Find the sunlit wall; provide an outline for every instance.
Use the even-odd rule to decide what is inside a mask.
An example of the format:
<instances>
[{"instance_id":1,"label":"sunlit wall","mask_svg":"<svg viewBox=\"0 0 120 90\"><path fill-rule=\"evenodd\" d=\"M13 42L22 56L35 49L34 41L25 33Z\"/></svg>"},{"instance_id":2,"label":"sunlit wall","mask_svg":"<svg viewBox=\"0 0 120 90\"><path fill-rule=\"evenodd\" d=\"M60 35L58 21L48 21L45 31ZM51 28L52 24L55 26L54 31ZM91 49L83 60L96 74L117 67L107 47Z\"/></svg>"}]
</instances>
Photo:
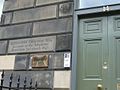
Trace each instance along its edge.
<instances>
[{"instance_id":1,"label":"sunlit wall","mask_svg":"<svg viewBox=\"0 0 120 90\"><path fill-rule=\"evenodd\" d=\"M4 0L0 0L0 17L1 17L3 6Z\"/></svg>"}]
</instances>

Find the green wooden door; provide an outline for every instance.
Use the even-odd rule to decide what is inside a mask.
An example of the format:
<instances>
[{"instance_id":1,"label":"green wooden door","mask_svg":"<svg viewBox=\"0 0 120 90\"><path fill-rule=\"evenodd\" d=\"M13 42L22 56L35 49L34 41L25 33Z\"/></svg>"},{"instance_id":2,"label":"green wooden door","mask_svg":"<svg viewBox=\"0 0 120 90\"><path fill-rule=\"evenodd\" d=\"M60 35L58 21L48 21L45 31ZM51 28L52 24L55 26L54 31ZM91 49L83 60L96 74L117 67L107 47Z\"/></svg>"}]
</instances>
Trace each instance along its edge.
<instances>
[{"instance_id":1,"label":"green wooden door","mask_svg":"<svg viewBox=\"0 0 120 90\"><path fill-rule=\"evenodd\" d=\"M109 16L108 19L108 35L109 49L109 70L110 84L110 90L120 90L120 15L115 15L117 16Z\"/></svg>"},{"instance_id":2,"label":"green wooden door","mask_svg":"<svg viewBox=\"0 0 120 90\"><path fill-rule=\"evenodd\" d=\"M108 32L107 25L107 18L105 17L99 17L99 18L81 19L80 18L79 25L79 39L78 52L78 56L77 75L77 90L95 90L99 89L99 90L103 87L108 88L108 82L107 84L108 74L107 76L108 71L107 67L108 61L108 53L107 32Z\"/></svg>"},{"instance_id":3,"label":"green wooden door","mask_svg":"<svg viewBox=\"0 0 120 90\"><path fill-rule=\"evenodd\" d=\"M79 31L78 52L77 73L77 90L120 90L120 15L113 15L115 16L110 16L94 18L80 19L79 22Z\"/></svg>"}]
</instances>

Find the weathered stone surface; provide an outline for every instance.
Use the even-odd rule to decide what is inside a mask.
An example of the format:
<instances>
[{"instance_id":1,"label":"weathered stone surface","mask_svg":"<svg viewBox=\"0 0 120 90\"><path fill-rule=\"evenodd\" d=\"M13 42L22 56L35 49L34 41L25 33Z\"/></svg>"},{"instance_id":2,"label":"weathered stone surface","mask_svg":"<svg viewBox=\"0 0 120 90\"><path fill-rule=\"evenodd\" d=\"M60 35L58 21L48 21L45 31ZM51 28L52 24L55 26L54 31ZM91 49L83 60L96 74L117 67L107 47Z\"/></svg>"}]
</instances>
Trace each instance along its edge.
<instances>
[{"instance_id":1,"label":"weathered stone surface","mask_svg":"<svg viewBox=\"0 0 120 90\"><path fill-rule=\"evenodd\" d=\"M48 89L43 89L37 88L37 90L52 90L50 89L46 88ZM34 89L25 89L26 90L36 90ZM7 90L9 89L5 89L3 90ZM19 89L19 90L23 90L23 89ZM11 90L13 90L12 88ZM14 88L14 90L15 90L15 89Z\"/></svg>"},{"instance_id":2,"label":"weathered stone surface","mask_svg":"<svg viewBox=\"0 0 120 90\"><path fill-rule=\"evenodd\" d=\"M69 0L37 0L36 3L37 7L39 5L49 4L58 2L67 1L71 1Z\"/></svg>"},{"instance_id":3,"label":"weathered stone surface","mask_svg":"<svg viewBox=\"0 0 120 90\"><path fill-rule=\"evenodd\" d=\"M5 0L3 8L3 11L7 11L8 10L17 8L17 4L16 4L18 0Z\"/></svg>"},{"instance_id":4,"label":"weathered stone surface","mask_svg":"<svg viewBox=\"0 0 120 90\"><path fill-rule=\"evenodd\" d=\"M70 88L54 88L54 90L70 90Z\"/></svg>"},{"instance_id":5,"label":"weathered stone surface","mask_svg":"<svg viewBox=\"0 0 120 90\"><path fill-rule=\"evenodd\" d=\"M22 8L33 7L34 5L34 0L6 0L4 4L3 11L15 10L16 9Z\"/></svg>"},{"instance_id":6,"label":"weathered stone surface","mask_svg":"<svg viewBox=\"0 0 120 90\"><path fill-rule=\"evenodd\" d=\"M0 70L10 69L14 69L15 56L16 55L9 55L7 56L0 56Z\"/></svg>"},{"instance_id":7,"label":"weathered stone surface","mask_svg":"<svg viewBox=\"0 0 120 90\"><path fill-rule=\"evenodd\" d=\"M63 16L72 15L73 11L73 3L69 2L71 3L64 3L59 5L59 16Z\"/></svg>"},{"instance_id":8,"label":"weathered stone surface","mask_svg":"<svg viewBox=\"0 0 120 90\"><path fill-rule=\"evenodd\" d=\"M4 13L3 16L3 24L10 24L12 19L12 13L11 12L9 13Z\"/></svg>"},{"instance_id":9,"label":"weathered stone surface","mask_svg":"<svg viewBox=\"0 0 120 90\"><path fill-rule=\"evenodd\" d=\"M55 54L50 54L49 57L49 68L56 69L64 68L64 53L53 53Z\"/></svg>"},{"instance_id":10,"label":"weathered stone surface","mask_svg":"<svg viewBox=\"0 0 120 90\"><path fill-rule=\"evenodd\" d=\"M29 65L29 61L30 57L27 55L18 55L16 56L15 57L15 62L14 69L17 70L24 69L28 69L29 67L28 63Z\"/></svg>"},{"instance_id":11,"label":"weathered stone surface","mask_svg":"<svg viewBox=\"0 0 120 90\"><path fill-rule=\"evenodd\" d=\"M6 52L7 45L7 41L0 41L0 54L5 54Z\"/></svg>"},{"instance_id":12,"label":"weathered stone surface","mask_svg":"<svg viewBox=\"0 0 120 90\"><path fill-rule=\"evenodd\" d=\"M26 24L14 25L10 26L0 27L0 39L9 38L23 37L25 37L30 36L30 32L32 25L33 24L28 23L30 24Z\"/></svg>"},{"instance_id":13,"label":"weathered stone surface","mask_svg":"<svg viewBox=\"0 0 120 90\"><path fill-rule=\"evenodd\" d=\"M55 50L55 46L56 38L55 36L49 36L47 37L40 37L34 38L22 39L14 40L10 40L9 44L8 53L15 53L30 52L34 52L49 51L54 51Z\"/></svg>"},{"instance_id":14,"label":"weathered stone surface","mask_svg":"<svg viewBox=\"0 0 120 90\"><path fill-rule=\"evenodd\" d=\"M37 80L38 85L39 89L40 87L43 88L52 88L53 84L53 72L51 71L13 71L13 80L13 84L11 85L16 86L17 84L17 80L20 74L20 85L22 88L24 84L24 80L26 76L27 78L27 85L29 88L30 84L30 80L32 79L33 82L32 85L34 87ZM12 72L12 71L5 71L5 75L4 86L8 86L9 84L9 79L10 75Z\"/></svg>"},{"instance_id":15,"label":"weathered stone surface","mask_svg":"<svg viewBox=\"0 0 120 90\"><path fill-rule=\"evenodd\" d=\"M43 89L37 88L37 90L52 90L50 89ZM36 90L34 89L25 89L28 90ZM22 90L24 89L20 89L18 90ZM7 90L9 89L4 89Z\"/></svg>"},{"instance_id":16,"label":"weathered stone surface","mask_svg":"<svg viewBox=\"0 0 120 90\"><path fill-rule=\"evenodd\" d=\"M28 21L37 20L43 19L54 18L56 17L57 6L56 5L52 5L50 6L40 7L31 9L23 10L14 12L13 16L13 20L12 23L24 22Z\"/></svg>"},{"instance_id":17,"label":"weathered stone surface","mask_svg":"<svg viewBox=\"0 0 120 90\"><path fill-rule=\"evenodd\" d=\"M52 87L57 88L70 88L70 86L71 80L70 82L71 76L71 71L55 71L54 74L54 86Z\"/></svg>"},{"instance_id":18,"label":"weathered stone surface","mask_svg":"<svg viewBox=\"0 0 120 90\"><path fill-rule=\"evenodd\" d=\"M63 19L59 19L53 20L43 21L35 23L34 22L33 31L33 35L41 35L46 34L57 33L72 32L72 18L65 18Z\"/></svg>"},{"instance_id":19,"label":"weathered stone surface","mask_svg":"<svg viewBox=\"0 0 120 90\"><path fill-rule=\"evenodd\" d=\"M70 34L67 34L63 35L58 35L56 39L56 50L71 50L72 42L72 35Z\"/></svg>"},{"instance_id":20,"label":"weathered stone surface","mask_svg":"<svg viewBox=\"0 0 120 90\"><path fill-rule=\"evenodd\" d=\"M46 88L48 89L43 89L37 88L37 90L52 90L50 89ZM22 90L24 89L20 89L18 90ZM27 89L25 90L29 90L31 89ZM34 90L36 89L32 89L30 90ZM8 89L7 88L7 90L8 90Z\"/></svg>"}]
</instances>

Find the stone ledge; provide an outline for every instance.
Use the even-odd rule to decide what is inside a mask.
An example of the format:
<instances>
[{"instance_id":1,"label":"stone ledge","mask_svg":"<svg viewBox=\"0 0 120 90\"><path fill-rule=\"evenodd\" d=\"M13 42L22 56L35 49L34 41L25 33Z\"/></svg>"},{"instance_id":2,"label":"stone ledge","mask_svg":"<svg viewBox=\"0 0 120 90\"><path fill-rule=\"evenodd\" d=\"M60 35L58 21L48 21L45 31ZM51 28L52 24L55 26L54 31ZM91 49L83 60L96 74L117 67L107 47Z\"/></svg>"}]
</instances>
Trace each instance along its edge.
<instances>
[{"instance_id":1,"label":"stone ledge","mask_svg":"<svg viewBox=\"0 0 120 90\"><path fill-rule=\"evenodd\" d=\"M49 4L60 2L67 1L72 1L70 0L37 0L36 2L36 6L44 5Z\"/></svg>"}]
</instances>

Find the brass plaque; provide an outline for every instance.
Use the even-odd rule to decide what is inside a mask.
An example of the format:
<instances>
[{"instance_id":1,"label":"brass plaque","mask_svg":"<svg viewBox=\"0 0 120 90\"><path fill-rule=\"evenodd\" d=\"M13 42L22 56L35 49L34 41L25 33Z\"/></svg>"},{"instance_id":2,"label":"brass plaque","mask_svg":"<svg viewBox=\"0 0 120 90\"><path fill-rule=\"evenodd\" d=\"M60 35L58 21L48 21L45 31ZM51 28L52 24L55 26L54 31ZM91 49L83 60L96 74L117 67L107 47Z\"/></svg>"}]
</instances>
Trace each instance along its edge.
<instances>
[{"instance_id":1,"label":"brass plaque","mask_svg":"<svg viewBox=\"0 0 120 90\"><path fill-rule=\"evenodd\" d=\"M48 55L35 55L33 56L32 57L32 67L35 68L47 68L48 66Z\"/></svg>"}]
</instances>

